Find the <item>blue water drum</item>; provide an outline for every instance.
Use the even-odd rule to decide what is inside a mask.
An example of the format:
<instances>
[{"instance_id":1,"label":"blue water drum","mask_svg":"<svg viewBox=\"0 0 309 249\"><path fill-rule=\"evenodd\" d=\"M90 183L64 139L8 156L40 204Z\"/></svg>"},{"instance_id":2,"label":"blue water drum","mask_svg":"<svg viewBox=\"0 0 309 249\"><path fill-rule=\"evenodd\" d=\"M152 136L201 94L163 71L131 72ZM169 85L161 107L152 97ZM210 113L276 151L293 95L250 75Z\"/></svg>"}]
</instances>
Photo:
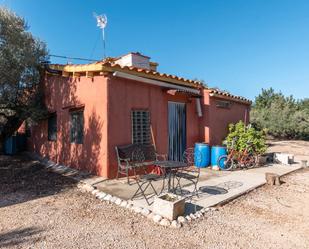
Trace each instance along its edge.
<instances>
[{"instance_id":1,"label":"blue water drum","mask_svg":"<svg viewBox=\"0 0 309 249\"><path fill-rule=\"evenodd\" d=\"M209 166L210 160L210 147L208 144L204 143L196 143L195 146L194 151L194 155L195 165L196 167L203 168Z\"/></svg>"},{"instance_id":2,"label":"blue water drum","mask_svg":"<svg viewBox=\"0 0 309 249\"><path fill-rule=\"evenodd\" d=\"M211 149L211 164L212 166L216 166L217 164L217 162L220 156L225 155L227 154L227 150L226 147L222 146L212 146Z\"/></svg>"},{"instance_id":3,"label":"blue water drum","mask_svg":"<svg viewBox=\"0 0 309 249\"><path fill-rule=\"evenodd\" d=\"M17 149L16 136L12 136L8 138L5 141L4 146L4 150L5 154L10 155L14 155L17 151Z\"/></svg>"}]
</instances>

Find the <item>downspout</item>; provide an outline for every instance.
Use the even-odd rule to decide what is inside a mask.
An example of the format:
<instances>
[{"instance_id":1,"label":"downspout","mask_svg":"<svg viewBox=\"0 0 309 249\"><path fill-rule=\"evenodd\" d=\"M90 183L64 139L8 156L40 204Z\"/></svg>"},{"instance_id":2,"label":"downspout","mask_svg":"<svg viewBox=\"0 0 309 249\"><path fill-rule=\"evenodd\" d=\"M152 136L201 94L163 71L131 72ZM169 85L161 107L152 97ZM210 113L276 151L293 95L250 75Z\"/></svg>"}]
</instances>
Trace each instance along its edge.
<instances>
[{"instance_id":1,"label":"downspout","mask_svg":"<svg viewBox=\"0 0 309 249\"><path fill-rule=\"evenodd\" d=\"M201 105L200 98L195 98L196 102L196 108L198 116L198 117L202 117L203 115L202 114Z\"/></svg>"}]
</instances>

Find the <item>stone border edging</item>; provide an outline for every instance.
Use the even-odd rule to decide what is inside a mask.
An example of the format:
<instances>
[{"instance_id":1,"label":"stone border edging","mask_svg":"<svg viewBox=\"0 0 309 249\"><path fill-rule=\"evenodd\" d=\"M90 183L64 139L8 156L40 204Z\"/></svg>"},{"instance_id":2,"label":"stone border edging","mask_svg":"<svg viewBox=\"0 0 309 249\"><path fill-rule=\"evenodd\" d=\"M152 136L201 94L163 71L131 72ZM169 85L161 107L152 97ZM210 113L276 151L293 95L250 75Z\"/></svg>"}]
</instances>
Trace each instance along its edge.
<instances>
[{"instance_id":1,"label":"stone border edging","mask_svg":"<svg viewBox=\"0 0 309 249\"><path fill-rule=\"evenodd\" d=\"M165 218L160 215L153 213L150 209L140 207L134 204L129 201L124 200L116 196L112 196L112 195L99 190L95 187L83 181L84 175L77 170L63 165L58 164L50 160L42 158L36 154L31 153L27 153L30 157L38 161L45 166L45 168L55 173L57 173L63 176L71 178L78 182L77 187L81 192L86 192L90 193L98 199L104 201L108 203L112 203L120 207L125 208L137 214L141 214L142 216L146 217L151 220L155 223L165 227L169 227L179 229L185 224L186 224L203 217L207 212L213 211L217 211L218 209L214 207L210 207L204 208L194 213L184 216L180 216L175 220L171 221Z\"/></svg>"},{"instance_id":2,"label":"stone border edging","mask_svg":"<svg viewBox=\"0 0 309 249\"><path fill-rule=\"evenodd\" d=\"M185 224L203 217L207 212L213 211L217 211L218 209L214 207L203 208L196 212L186 216L180 216L175 220L171 221L165 218L160 215L153 213L151 210L135 205L129 201L127 201L115 196L113 196L97 189L95 187L85 183L79 183L77 187L83 192L88 192L95 196L99 200L115 204L118 206L125 208L135 213L140 214L146 217L151 220L155 223L165 227L170 227L179 229Z\"/></svg>"}]
</instances>

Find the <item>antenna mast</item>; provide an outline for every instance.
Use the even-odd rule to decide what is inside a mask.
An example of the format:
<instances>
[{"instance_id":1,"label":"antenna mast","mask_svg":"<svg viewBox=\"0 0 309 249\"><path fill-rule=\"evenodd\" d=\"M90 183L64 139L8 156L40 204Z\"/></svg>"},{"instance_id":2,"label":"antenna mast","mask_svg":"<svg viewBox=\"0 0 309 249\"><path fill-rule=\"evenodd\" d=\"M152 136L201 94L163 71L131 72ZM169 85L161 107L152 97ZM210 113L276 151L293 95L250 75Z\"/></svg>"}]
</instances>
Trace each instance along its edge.
<instances>
[{"instance_id":1,"label":"antenna mast","mask_svg":"<svg viewBox=\"0 0 309 249\"><path fill-rule=\"evenodd\" d=\"M94 14L94 18L95 17L97 21L97 25L102 31L103 44L104 54L104 60L106 57L106 51L105 32L105 28L107 24L107 18L105 14L99 15L98 16L95 12Z\"/></svg>"}]
</instances>

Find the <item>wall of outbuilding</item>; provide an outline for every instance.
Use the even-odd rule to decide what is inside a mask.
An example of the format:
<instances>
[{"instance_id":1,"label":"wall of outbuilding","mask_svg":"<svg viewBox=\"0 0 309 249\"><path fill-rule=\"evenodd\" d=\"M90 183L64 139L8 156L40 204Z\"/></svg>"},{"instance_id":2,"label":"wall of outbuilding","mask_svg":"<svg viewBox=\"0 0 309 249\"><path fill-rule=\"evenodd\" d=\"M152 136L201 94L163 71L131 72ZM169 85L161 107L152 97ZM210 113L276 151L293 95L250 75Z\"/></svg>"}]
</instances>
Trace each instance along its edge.
<instances>
[{"instance_id":1,"label":"wall of outbuilding","mask_svg":"<svg viewBox=\"0 0 309 249\"><path fill-rule=\"evenodd\" d=\"M235 123L241 120L249 122L249 105L233 101L228 109L220 108L216 106L217 97L211 97L208 91L204 90L201 99L203 117L198 117L196 107L195 99L186 94L180 93L173 95L167 93L167 89L152 85L109 75L100 75L89 78L83 76L74 78L54 75L47 75L43 85L45 100L49 112L57 114L57 141L48 141L47 137L48 131L47 119L41 121L33 127L28 145L30 150L61 164L63 164L109 178L115 178L117 171L117 164L115 146L132 144L131 111L135 109L146 109L150 111L151 126L153 141L158 153L168 153L168 101L186 103L187 125L187 147L193 147L195 142L206 142L212 145L221 144L227 133L227 127L229 123ZM70 142L70 110L84 109L84 144L75 144Z\"/></svg>"},{"instance_id":2,"label":"wall of outbuilding","mask_svg":"<svg viewBox=\"0 0 309 249\"><path fill-rule=\"evenodd\" d=\"M53 75L47 75L43 84L44 96L45 102L49 112L57 114L57 141L48 141L48 123L47 119L39 121L31 130L31 136L28 143L29 150L37 153L58 163L68 165L78 169L88 171L95 174L102 175L106 175L107 155L107 104L107 85L108 79L103 76L98 76L91 78L84 77L76 78ZM84 140L83 144L70 143L70 112L75 110L84 110Z\"/></svg>"}]
</instances>

